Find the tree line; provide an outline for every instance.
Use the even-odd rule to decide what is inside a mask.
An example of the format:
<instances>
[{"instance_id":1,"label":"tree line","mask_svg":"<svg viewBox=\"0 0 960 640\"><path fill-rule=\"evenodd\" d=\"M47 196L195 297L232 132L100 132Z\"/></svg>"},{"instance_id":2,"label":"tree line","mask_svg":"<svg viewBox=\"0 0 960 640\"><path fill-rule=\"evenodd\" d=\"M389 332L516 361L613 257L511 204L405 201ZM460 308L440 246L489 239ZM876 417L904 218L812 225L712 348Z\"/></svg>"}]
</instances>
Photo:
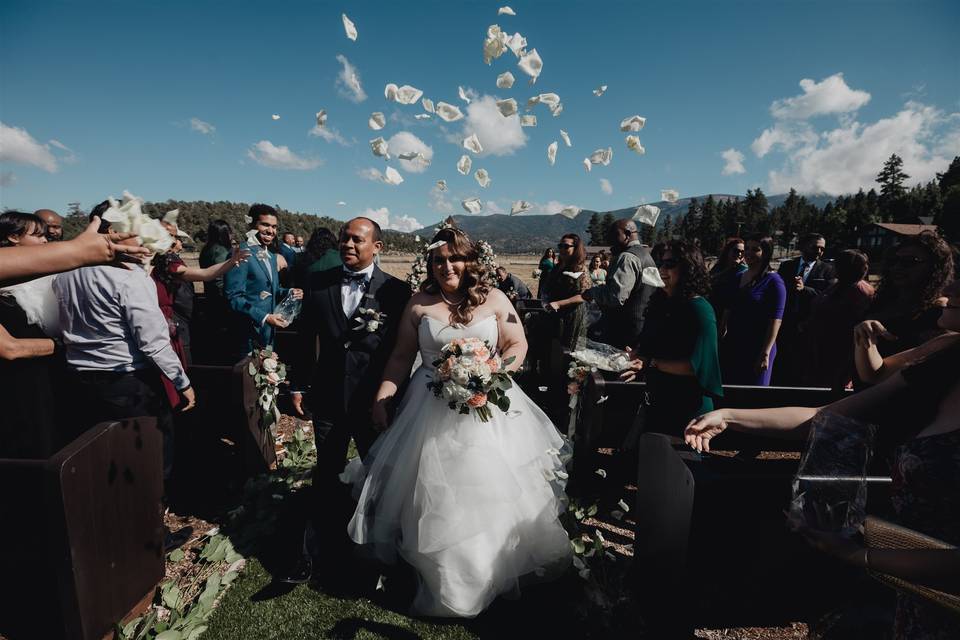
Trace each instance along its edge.
<instances>
[{"instance_id":1,"label":"tree line","mask_svg":"<svg viewBox=\"0 0 960 640\"><path fill-rule=\"evenodd\" d=\"M830 239L831 247L839 249L856 246L856 239L867 225L878 222L937 225L941 234L950 242L960 242L960 157L955 157L946 171L927 183L906 188L910 176L903 171L901 158L894 153L884 164L877 177L880 188L842 196L820 207L792 189L782 204L771 208L761 188L748 190L744 198L715 198L712 194L702 201L691 199L686 215L661 216L655 228L641 224L642 241L649 244L672 239L681 239L699 244L705 253L716 255L728 237L760 233L771 236L784 249L794 247L798 238L809 232L818 232ZM615 221L612 214L595 214L588 223L588 234L593 245L609 244L609 231Z\"/></svg>"}]
</instances>

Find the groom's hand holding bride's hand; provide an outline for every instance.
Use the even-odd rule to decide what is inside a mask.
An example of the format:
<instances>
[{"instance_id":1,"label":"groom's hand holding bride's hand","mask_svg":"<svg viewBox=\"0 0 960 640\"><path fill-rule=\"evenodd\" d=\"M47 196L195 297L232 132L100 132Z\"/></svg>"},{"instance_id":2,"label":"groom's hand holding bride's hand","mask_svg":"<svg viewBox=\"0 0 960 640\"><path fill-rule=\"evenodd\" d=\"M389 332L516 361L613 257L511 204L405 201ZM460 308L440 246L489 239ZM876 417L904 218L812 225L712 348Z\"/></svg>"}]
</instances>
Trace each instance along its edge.
<instances>
[{"instance_id":1,"label":"groom's hand holding bride's hand","mask_svg":"<svg viewBox=\"0 0 960 640\"><path fill-rule=\"evenodd\" d=\"M389 415L387 409L387 404L390 398L383 398L375 401L371 409L371 423L374 429L379 432L385 431L389 426Z\"/></svg>"}]
</instances>

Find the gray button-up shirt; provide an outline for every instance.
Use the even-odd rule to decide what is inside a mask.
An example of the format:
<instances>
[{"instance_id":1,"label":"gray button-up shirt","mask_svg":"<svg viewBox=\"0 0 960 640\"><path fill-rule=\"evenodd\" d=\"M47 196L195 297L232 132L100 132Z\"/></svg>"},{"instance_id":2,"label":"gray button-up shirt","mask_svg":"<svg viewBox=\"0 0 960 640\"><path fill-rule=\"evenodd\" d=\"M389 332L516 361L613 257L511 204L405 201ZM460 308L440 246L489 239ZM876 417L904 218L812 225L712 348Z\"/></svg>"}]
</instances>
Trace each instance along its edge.
<instances>
[{"instance_id":1,"label":"gray button-up shirt","mask_svg":"<svg viewBox=\"0 0 960 640\"><path fill-rule=\"evenodd\" d=\"M54 279L53 288L59 304L60 319L68 366L77 371L105 371L126 372L148 368L154 363L181 391L191 385L177 355L170 344L168 323L159 307L156 286L143 269L137 267L95 266L82 268L61 274Z\"/></svg>"}]
</instances>

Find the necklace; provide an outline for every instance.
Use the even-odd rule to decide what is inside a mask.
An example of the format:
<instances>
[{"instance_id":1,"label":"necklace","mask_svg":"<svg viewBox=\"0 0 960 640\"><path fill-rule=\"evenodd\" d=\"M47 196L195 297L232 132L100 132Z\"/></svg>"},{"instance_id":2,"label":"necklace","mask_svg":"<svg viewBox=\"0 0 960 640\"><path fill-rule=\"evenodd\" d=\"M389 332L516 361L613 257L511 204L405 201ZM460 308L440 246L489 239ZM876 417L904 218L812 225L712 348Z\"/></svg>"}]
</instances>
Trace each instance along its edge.
<instances>
[{"instance_id":1,"label":"necklace","mask_svg":"<svg viewBox=\"0 0 960 640\"><path fill-rule=\"evenodd\" d=\"M464 298L462 298L458 301L455 303L449 300L444 294L442 289L439 289L439 293L442 299L450 306L456 306L462 302Z\"/></svg>"}]
</instances>

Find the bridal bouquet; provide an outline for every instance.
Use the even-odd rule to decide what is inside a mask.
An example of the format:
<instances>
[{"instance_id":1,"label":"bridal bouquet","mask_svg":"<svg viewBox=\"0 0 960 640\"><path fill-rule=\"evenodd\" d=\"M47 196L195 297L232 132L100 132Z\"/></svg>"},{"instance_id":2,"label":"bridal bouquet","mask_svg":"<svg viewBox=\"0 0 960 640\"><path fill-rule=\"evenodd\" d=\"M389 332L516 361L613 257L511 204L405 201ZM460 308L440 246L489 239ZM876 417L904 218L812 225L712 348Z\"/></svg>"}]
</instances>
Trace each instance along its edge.
<instances>
[{"instance_id":1,"label":"bridal bouquet","mask_svg":"<svg viewBox=\"0 0 960 640\"><path fill-rule=\"evenodd\" d=\"M434 378L428 385L435 395L447 401L449 408L468 415L472 410L484 423L492 417L492 405L505 412L509 409L510 401L505 391L513 385L510 377L503 368L513 361L512 357L505 360L496 355L485 341L475 338L458 338L446 344L433 364L436 370Z\"/></svg>"}]
</instances>

